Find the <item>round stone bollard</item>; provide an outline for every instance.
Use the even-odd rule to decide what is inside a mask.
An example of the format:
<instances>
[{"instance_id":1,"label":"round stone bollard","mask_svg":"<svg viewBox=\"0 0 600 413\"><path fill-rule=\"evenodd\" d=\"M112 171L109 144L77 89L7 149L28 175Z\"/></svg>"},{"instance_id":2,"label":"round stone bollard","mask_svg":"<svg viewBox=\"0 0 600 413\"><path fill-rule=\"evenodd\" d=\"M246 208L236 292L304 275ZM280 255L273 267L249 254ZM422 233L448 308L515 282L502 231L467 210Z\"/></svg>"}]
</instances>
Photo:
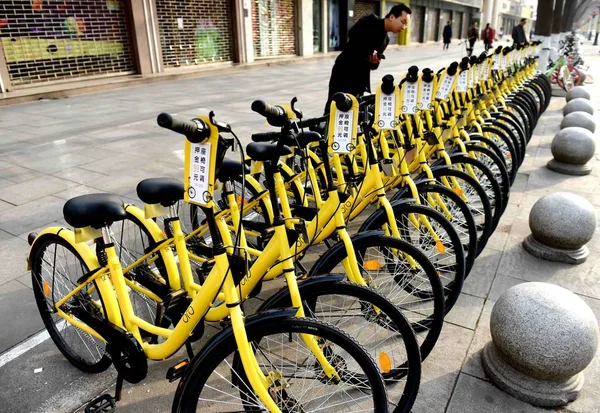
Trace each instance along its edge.
<instances>
[{"instance_id":1,"label":"round stone bollard","mask_svg":"<svg viewBox=\"0 0 600 413\"><path fill-rule=\"evenodd\" d=\"M575 98L568 102L563 109L563 115L565 116L569 114L574 112L583 111L593 115L594 111L593 107L590 102L590 101L584 98Z\"/></svg>"},{"instance_id":2,"label":"round stone bollard","mask_svg":"<svg viewBox=\"0 0 600 413\"><path fill-rule=\"evenodd\" d=\"M523 240L523 248L532 255L542 259L573 264L580 264L586 261L589 251L586 245L593 237L596 227L596 220L594 207L584 198L575 194L563 192L556 192L540 198L532 207L529 217L529 225L532 233Z\"/></svg>"},{"instance_id":3,"label":"round stone bollard","mask_svg":"<svg viewBox=\"0 0 600 413\"><path fill-rule=\"evenodd\" d=\"M494 305L491 316L490 325L492 340L483 348L482 363L487 376L499 387L513 396L534 405L548 407L562 406L576 399L583 385L584 380L582 372L594 358L597 350L599 337L598 324L593 312L583 300L568 290L555 285L537 282L520 284L507 290Z\"/></svg>"},{"instance_id":4,"label":"round stone bollard","mask_svg":"<svg viewBox=\"0 0 600 413\"><path fill-rule=\"evenodd\" d=\"M590 92L584 87L582 86L578 86L574 88L567 92L566 99L567 102L571 101L571 100L579 98L583 98L589 100L591 99L591 95Z\"/></svg>"},{"instance_id":5,"label":"round stone bollard","mask_svg":"<svg viewBox=\"0 0 600 413\"><path fill-rule=\"evenodd\" d=\"M561 130L570 127L581 127L588 130L594 134L596 128L596 124L593 116L586 112L582 112L580 111L571 113L564 117L560 125Z\"/></svg>"},{"instance_id":6,"label":"round stone bollard","mask_svg":"<svg viewBox=\"0 0 600 413\"><path fill-rule=\"evenodd\" d=\"M549 169L559 173L578 176L591 174L592 168L592 163L591 161L594 156L596 148L593 133L587 129L580 127L568 127L561 130L554 138L551 145L551 151L554 158L546 164Z\"/></svg>"}]
</instances>

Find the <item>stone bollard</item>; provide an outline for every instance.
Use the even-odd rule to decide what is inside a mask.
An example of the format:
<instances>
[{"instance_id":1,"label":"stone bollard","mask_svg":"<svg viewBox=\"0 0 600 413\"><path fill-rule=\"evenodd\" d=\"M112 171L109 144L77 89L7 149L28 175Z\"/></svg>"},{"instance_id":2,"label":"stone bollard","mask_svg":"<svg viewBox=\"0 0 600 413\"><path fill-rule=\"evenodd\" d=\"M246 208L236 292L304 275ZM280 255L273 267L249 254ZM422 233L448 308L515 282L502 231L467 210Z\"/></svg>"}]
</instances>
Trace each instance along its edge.
<instances>
[{"instance_id":1,"label":"stone bollard","mask_svg":"<svg viewBox=\"0 0 600 413\"><path fill-rule=\"evenodd\" d=\"M571 113L575 112L582 111L586 112L592 115L594 114L594 110L592 105L591 105L590 101L584 98L575 98L568 102L563 109L563 115L566 116Z\"/></svg>"},{"instance_id":2,"label":"stone bollard","mask_svg":"<svg viewBox=\"0 0 600 413\"><path fill-rule=\"evenodd\" d=\"M568 290L555 285L537 282L520 284L507 290L494 305L491 316L490 325L492 340L484 347L482 355L482 363L487 376L499 387L513 396L534 405L547 407L562 406L577 398L584 382L583 371L593 359L597 350L599 337L598 324L593 312L583 300Z\"/></svg>"},{"instance_id":3,"label":"stone bollard","mask_svg":"<svg viewBox=\"0 0 600 413\"><path fill-rule=\"evenodd\" d=\"M532 208L529 217L529 225L532 233L524 239L523 246L526 251L535 256L542 259L573 264L580 264L586 261L589 251L586 245L592 238L596 228L595 210L591 203L579 195L563 192L557 192L545 196L539 199Z\"/></svg>"},{"instance_id":4,"label":"stone bollard","mask_svg":"<svg viewBox=\"0 0 600 413\"><path fill-rule=\"evenodd\" d=\"M590 174L592 170L592 159L595 153L595 140L592 132L587 129L580 127L567 127L558 132L554 138L551 145L551 151L554 158L547 163L548 169L564 174L581 176Z\"/></svg>"},{"instance_id":5,"label":"stone bollard","mask_svg":"<svg viewBox=\"0 0 600 413\"><path fill-rule=\"evenodd\" d=\"M578 86L574 88L567 92L566 99L567 102L571 101L571 100L579 98L583 98L589 100L591 99L591 95L590 92L584 87L582 86Z\"/></svg>"},{"instance_id":6,"label":"stone bollard","mask_svg":"<svg viewBox=\"0 0 600 413\"><path fill-rule=\"evenodd\" d=\"M563 129L570 127L581 127L586 129L593 133L594 133L596 128L596 124L593 116L586 112L573 112L564 117L560 125L560 128Z\"/></svg>"}]
</instances>

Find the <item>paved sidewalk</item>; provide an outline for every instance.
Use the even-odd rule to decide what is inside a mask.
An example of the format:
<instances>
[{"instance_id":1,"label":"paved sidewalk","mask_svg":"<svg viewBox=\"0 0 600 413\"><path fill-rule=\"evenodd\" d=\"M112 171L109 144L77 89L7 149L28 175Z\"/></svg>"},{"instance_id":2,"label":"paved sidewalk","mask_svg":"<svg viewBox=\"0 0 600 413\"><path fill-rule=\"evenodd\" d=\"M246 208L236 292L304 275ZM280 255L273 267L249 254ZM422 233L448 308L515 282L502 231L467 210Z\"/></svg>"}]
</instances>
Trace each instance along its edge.
<instances>
[{"instance_id":1,"label":"paved sidewalk","mask_svg":"<svg viewBox=\"0 0 600 413\"><path fill-rule=\"evenodd\" d=\"M135 201L134 186L143 178L161 175L181 176L181 140L174 134L161 131L155 124L155 114L165 110L192 117L200 108L214 109L219 117L232 123L238 134L248 140L249 133L264 128L264 121L248 110L253 98L280 103L298 95L300 107L310 116L319 114L326 95L326 84L331 61L315 61L197 80L177 81L120 91L0 109L0 240L0 325L4 326L0 339L0 353L40 330L41 322L33 301L29 278L24 269L24 255L27 250L26 236L31 230L62 222L61 209L65 200L76 195L99 190L112 191ZM529 232L527 219L531 207L540 196L557 191L571 191L592 201L600 218L600 167L596 165L592 174L585 177L569 177L549 171L544 165L551 158L550 144L561 120L564 98L555 98L541 120L528 147L528 153L511 192L510 203L487 247L478 259L456 306L448 316L439 342L423 366L423 381L414 413L449 413L482 412L498 413L545 412L510 397L495 387L485 378L479 359L479 351L489 339L489 317L494 303L507 288L525 281L544 281L560 285L580 295L600 318L600 238L598 231L589 245L591 252L588 262L579 266L545 262L528 255L520 245ZM113 390L115 374L112 369L101 375L83 375L69 365L49 339L6 364L0 354L0 399L6 411L72 412L95 395ZM165 373L180 357L174 356L170 361L150 364L150 374L143 383L125 386L118 412L169 412L176 386L165 381ZM438 68L461 55L457 49L445 55L439 47L425 46L411 52L392 52L372 80L376 80L388 72L398 75L411 64ZM585 384L579 399L558 412L598 413L600 404L600 354L585 372ZM595 48L586 47L588 64L598 67L600 59ZM595 110L600 111L600 83L591 85ZM35 374L34 369L42 367L43 372ZM598 69L591 71L599 79Z\"/></svg>"}]
</instances>

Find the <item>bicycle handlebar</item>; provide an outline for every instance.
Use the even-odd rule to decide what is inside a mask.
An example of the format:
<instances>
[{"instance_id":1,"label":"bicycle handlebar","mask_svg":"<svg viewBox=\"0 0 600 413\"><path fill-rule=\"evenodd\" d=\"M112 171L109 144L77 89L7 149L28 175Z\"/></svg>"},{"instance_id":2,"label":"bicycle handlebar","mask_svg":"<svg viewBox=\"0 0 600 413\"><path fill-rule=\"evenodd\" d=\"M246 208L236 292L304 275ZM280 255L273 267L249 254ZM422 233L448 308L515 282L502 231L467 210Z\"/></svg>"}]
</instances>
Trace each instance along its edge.
<instances>
[{"instance_id":1,"label":"bicycle handlebar","mask_svg":"<svg viewBox=\"0 0 600 413\"><path fill-rule=\"evenodd\" d=\"M164 128L168 129L186 136L187 139L192 143L199 143L210 137L211 132L209 126L202 119L182 120L178 119L167 113L162 113L158 115L157 120L158 125Z\"/></svg>"},{"instance_id":2,"label":"bicycle handlebar","mask_svg":"<svg viewBox=\"0 0 600 413\"><path fill-rule=\"evenodd\" d=\"M344 93L340 92L333 94L332 100L336 103L337 108L342 111L348 111L350 110L352 106L352 102L351 98Z\"/></svg>"},{"instance_id":3,"label":"bicycle handlebar","mask_svg":"<svg viewBox=\"0 0 600 413\"><path fill-rule=\"evenodd\" d=\"M256 100L251 104L251 109L255 112L265 117L270 125L276 127L282 127L287 123L288 119L285 109L280 106L275 105L273 106L269 105L261 100Z\"/></svg>"}]
</instances>

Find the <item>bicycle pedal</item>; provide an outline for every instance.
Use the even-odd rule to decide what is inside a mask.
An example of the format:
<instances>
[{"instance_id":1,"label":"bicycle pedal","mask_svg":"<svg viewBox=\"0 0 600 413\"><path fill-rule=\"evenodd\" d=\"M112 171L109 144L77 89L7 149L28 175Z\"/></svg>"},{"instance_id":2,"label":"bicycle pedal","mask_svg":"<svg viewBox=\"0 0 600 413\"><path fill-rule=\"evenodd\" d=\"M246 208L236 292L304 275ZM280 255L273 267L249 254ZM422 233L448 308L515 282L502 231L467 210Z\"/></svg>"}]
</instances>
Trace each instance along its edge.
<instances>
[{"instance_id":1,"label":"bicycle pedal","mask_svg":"<svg viewBox=\"0 0 600 413\"><path fill-rule=\"evenodd\" d=\"M168 369L166 376L166 377L169 382L173 382L182 377L185 371L187 366L189 365L189 361L188 359L184 359Z\"/></svg>"},{"instance_id":2,"label":"bicycle pedal","mask_svg":"<svg viewBox=\"0 0 600 413\"><path fill-rule=\"evenodd\" d=\"M107 394L103 394L90 402L86 405L85 409L85 413L108 413L116 411L116 404L115 400L111 395Z\"/></svg>"}]
</instances>

